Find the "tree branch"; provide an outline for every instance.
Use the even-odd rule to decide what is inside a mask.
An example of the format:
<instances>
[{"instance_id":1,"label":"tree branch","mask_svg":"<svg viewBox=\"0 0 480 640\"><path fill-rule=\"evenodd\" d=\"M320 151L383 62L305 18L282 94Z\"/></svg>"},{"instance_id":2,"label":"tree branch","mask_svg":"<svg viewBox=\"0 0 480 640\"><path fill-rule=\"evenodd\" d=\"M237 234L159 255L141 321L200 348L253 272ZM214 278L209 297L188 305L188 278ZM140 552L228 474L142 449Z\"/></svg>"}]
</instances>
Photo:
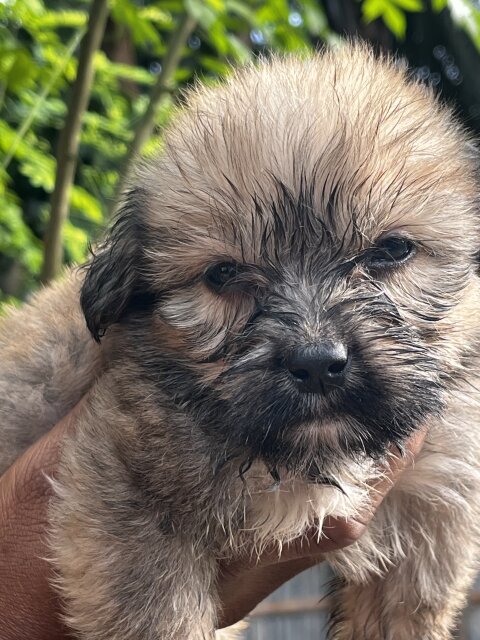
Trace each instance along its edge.
<instances>
[{"instance_id":1,"label":"tree branch","mask_svg":"<svg viewBox=\"0 0 480 640\"><path fill-rule=\"evenodd\" d=\"M61 269L63 253L63 227L68 214L70 195L77 163L80 135L83 116L87 108L94 75L94 69L93 65L94 55L100 46L104 31L108 14L108 0L93 0L90 11L87 31L81 43L78 64L77 75L71 91L66 119L60 135L57 152L57 166L55 186L51 199L51 213L45 237L44 260L41 277L42 282L46 283L56 276Z\"/></svg>"},{"instance_id":2,"label":"tree branch","mask_svg":"<svg viewBox=\"0 0 480 640\"><path fill-rule=\"evenodd\" d=\"M151 90L148 106L135 131L134 138L123 161L118 180L112 213L116 209L119 200L129 180L136 159L140 154L143 147L153 132L158 111L165 96L170 93L172 78L180 62L183 48L196 25L196 21L186 13L171 35L161 70L156 83Z\"/></svg>"}]
</instances>

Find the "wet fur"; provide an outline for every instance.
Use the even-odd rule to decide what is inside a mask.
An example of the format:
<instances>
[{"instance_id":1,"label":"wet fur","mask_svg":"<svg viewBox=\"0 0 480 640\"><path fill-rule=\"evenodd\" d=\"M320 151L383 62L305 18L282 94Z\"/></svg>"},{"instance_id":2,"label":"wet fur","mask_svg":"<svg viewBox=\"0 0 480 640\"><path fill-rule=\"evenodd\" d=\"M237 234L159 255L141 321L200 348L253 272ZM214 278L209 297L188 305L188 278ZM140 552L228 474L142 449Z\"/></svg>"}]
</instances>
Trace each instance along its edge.
<instances>
[{"instance_id":1,"label":"wet fur","mask_svg":"<svg viewBox=\"0 0 480 640\"><path fill-rule=\"evenodd\" d=\"M245 551L255 554L274 541L280 548L314 524L320 529L326 515L355 516L367 503L366 481L379 475L392 444L400 451L407 436L428 424L430 433L419 459L383 503L366 534L353 545L328 557L338 574L330 633L332 640L448 640L477 568L480 513L480 453L477 434L480 325L478 319L480 286L476 262L479 243L478 189L474 148L449 111L438 104L428 89L408 80L405 71L358 45L302 59L277 59L240 71L218 87L195 90L167 133L162 156L140 169L107 241L87 267L80 297L88 327L100 346L85 337L73 276L53 292L43 292L31 310L15 312L0 325L0 344L9 357L0 364L0 387L10 399L0 407L1 426L8 425L3 466L41 430L53 423L95 379L76 437L66 445L51 512L51 544L68 620L79 637L88 640L212 639L218 610L216 571L218 559ZM296 346L335 338L346 341L353 359L346 386L326 397L300 394L279 362ZM418 254L404 266L379 274L365 267L365 257L382 235L394 230L416 241ZM203 274L213 263L233 260L244 266L233 289L217 294L206 285ZM52 347L66 340L81 345L82 364L69 386L45 374L44 361L52 356L63 372L76 346L58 354ZM47 324L23 344L31 360L16 362L17 332L28 333L32 315ZM31 434L32 408L23 407L26 384L45 417ZM43 315L44 306L54 309L55 322Z\"/></svg>"}]
</instances>

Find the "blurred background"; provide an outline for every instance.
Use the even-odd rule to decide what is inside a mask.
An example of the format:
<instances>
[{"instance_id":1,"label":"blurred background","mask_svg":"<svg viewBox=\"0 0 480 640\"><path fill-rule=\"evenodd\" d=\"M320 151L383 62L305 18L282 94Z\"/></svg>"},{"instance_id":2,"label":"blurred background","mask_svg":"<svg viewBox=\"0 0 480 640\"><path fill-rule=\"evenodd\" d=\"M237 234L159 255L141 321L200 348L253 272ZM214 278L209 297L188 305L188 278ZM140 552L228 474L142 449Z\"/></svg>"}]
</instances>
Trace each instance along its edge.
<instances>
[{"instance_id":1,"label":"blurred background","mask_svg":"<svg viewBox=\"0 0 480 640\"><path fill-rule=\"evenodd\" d=\"M230 73L232 66L241 64L261 53L307 50L323 45L336 46L347 36L359 36L371 42L377 49L393 52L407 60L413 75L431 86L454 107L465 126L480 136L480 0L10 0L0 0L0 314L6 303L20 304L37 287L57 276L65 264L81 263L88 257L88 246L100 238L113 213L136 156L153 153L162 144L162 132L185 88L196 78L209 83ZM304 573L267 600L251 616L247 640L322 639L329 598L322 599L329 576L325 567ZM467 640L480 640L480 597L474 592L458 635Z\"/></svg>"}]
</instances>

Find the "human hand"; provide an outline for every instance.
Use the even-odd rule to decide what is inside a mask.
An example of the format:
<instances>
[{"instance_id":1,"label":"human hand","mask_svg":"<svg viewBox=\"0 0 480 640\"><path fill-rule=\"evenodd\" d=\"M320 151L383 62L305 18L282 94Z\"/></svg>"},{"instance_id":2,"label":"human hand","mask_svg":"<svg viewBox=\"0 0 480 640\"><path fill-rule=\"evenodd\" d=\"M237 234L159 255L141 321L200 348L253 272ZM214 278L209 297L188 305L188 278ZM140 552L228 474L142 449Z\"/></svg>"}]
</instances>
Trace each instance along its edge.
<instances>
[{"instance_id":1,"label":"human hand","mask_svg":"<svg viewBox=\"0 0 480 640\"><path fill-rule=\"evenodd\" d=\"M62 420L47 434L27 450L0 478L0 610L2 614L2 628L0 632L0 640L16 640L21 637L30 640L62 640L71 637L61 621L59 598L49 584L54 576L52 569L46 558L49 554L46 536L48 526L47 511L52 490L48 477L54 476L58 464L62 442L68 432L74 429L76 416L79 409L78 405L69 415Z\"/></svg>"},{"instance_id":2,"label":"human hand","mask_svg":"<svg viewBox=\"0 0 480 640\"><path fill-rule=\"evenodd\" d=\"M61 600L51 586L54 572L46 559L49 553L46 537L48 527L47 510L52 491L48 476L54 477L60 456L62 443L66 436L75 429L76 420L80 407L78 406L41 439L29 448L0 479L0 609L2 613L2 627L0 640L16 640L20 637L30 640L65 640L70 637L68 631L61 621ZM324 554L355 542L362 534L378 506L404 470L410 465L422 446L425 434L419 431L407 444L405 457L392 458L384 480L371 488L372 508L355 520L327 519L322 540L313 531L284 548L280 557L277 549L267 549L260 558L241 558L220 565L219 592L223 603L219 627L228 626L243 618L265 597L282 584L302 571L322 561Z\"/></svg>"},{"instance_id":3,"label":"human hand","mask_svg":"<svg viewBox=\"0 0 480 640\"><path fill-rule=\"evenodd\" d=\"M338 550L356 542L363 534L381 503L406 469L411 467L422 448L427 430L420 430L407 441L403 456L391 455L383 478L370 486L370 507L356 518L344 519L330 517L326 518L323 528L323 535L319 540L316 528L282 548L280 556L276 545L266 550L259 558L248 556L222 564L220 568L220 592L222 599L222 609L219 626L221 628L232 625L246 616L255 606L276 589L299 573L322 562L326 553Z\"/></svg>"}]
</instances>

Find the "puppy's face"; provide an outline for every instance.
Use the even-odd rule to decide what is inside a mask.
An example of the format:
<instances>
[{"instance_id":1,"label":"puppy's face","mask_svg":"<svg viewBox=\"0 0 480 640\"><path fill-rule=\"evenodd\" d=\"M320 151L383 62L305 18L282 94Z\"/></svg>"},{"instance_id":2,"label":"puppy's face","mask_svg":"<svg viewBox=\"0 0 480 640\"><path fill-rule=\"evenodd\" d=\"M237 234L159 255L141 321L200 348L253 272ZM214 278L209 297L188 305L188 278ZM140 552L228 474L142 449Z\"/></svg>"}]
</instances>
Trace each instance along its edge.
<instances>
[{"instance_id":1,"label":"puppy's face","mask_svg":"<svg viewBox=\"0 0 480 640\"><path fill-rule=\"evenodd\" d=\"M218 457L240 456L263 459L271 468L284 468L312 479L325 474L342 456L380 455L443 409L458 380L468 374L469 361L478 345L478 281L475 262L478 240L474 171L466 138L425 89L409 84L398 69L373 59L364 49L356 48L303 60L276 61L244 72L220 88L197 93L167 137L163 157L139 174L139 185L131 191L108 246L92 261L81 298L89 326L96 337L112 323L121 323L123 337L146 375L194 418Z\"/></svg>"}]
</instances>

